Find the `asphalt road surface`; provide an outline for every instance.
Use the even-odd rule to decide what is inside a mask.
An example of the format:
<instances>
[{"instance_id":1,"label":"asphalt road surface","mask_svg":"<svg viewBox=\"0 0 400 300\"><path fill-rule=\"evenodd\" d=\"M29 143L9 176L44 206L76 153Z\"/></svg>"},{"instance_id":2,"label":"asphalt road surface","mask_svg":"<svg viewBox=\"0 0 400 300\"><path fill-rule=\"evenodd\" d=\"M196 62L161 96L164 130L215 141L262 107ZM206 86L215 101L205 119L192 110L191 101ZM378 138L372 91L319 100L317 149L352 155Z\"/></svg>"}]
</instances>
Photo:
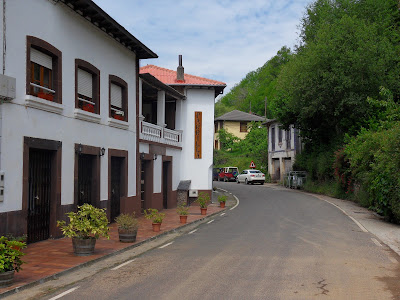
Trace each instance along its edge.
<instances>
[{"instance_id":1,"label":"asphalt road surface","mask_svg":"<svg viewBox=\"0 0 400 300\"><path fill-rule=\"evenodd\" d=\"M357 224L335 207L314 197L282 188L272 188L267 186L217 182L213 184L234 193L240 200L240 204L233 210L227 210L223 216L217 214L211 223L202 225L194 232L176 238L173 242L147 252L126 265L114 270L106 270L87 280L79 282L46 298L50 299L69 289L68 293L61 299L264 299L400 299L400 278L399 257L386 246L379 243L370 233L362 231Z\"/></svg>"}]
</instances>

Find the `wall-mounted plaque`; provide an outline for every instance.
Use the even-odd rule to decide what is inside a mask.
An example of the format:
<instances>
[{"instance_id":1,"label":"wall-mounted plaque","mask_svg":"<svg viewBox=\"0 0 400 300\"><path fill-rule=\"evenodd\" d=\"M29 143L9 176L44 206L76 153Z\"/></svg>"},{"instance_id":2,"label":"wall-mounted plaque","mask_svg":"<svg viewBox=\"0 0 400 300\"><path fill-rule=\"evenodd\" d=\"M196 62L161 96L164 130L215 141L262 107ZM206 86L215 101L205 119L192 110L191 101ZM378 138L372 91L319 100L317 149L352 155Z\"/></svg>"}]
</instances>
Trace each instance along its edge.
<instances>
[{"instance_id":1,"label":"wall-mounted plaque","mask_svg":"<svg viewBox=\"0 0 400 300\"><path fill-rule=\"evenodd\" d=\"M195 136L195 153L194 158L197 159L201 159L202 157L202 112L195 112Z\"/></svg>"}]
</instances>

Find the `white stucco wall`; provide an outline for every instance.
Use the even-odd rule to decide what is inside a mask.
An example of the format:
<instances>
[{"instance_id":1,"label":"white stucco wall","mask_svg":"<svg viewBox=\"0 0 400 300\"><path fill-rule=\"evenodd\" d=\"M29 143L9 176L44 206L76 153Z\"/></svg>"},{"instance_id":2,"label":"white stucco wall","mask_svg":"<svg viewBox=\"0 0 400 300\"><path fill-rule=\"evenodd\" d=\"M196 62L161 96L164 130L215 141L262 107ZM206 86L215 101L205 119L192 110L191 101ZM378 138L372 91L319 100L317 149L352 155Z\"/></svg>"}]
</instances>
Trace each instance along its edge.
<instances>
[{"instance_id":1,"label":"white stucco wall","mask_svg":"<svg viewBox=\"0 0 400 300\"><path fill-rule=\"evenodd\" d=\"M181 180L192 180L190 189L208 190L212 189L212 174L213 152L214 130L214 90L202 89L195 89L187 88L185 91L187 99L182 103L182 121L184 125L182 155L181 162ZM194 159L194 117L196 111L202 111L202 159Z\"/></svg>"},{"instance_id":2,"label":"white stucco wall","mask_svg":"<svg viewBox=\"0 0 400 300\"><path fill-rule=\"evenodd\" d=\"M172 179L172 190L176 190L178 186L181 179L181 167L182 163L181 154L181 150L171 148L167 148L166 155L168 156L172 156L172 174L173 178Z\"/></svg>"},{"instance_id":3,"label":"white stucco wall","mask_svg":"<svg viewBox=\"0 0 400 300\"><path fill-rule=\"evenodd\" d=\"M16 98L11 103L3 104L3 135L1 165L5 175L5 199L0 205L0 212L22 209L22 176L23 142L24 136L60 141L62 142L62 204L73 204L74 182L74 144L79 143L92 146L125 150L129 151L128 164L128 196L136 196L136 162L135 158L136 144L135 121L136 111L136 88L135 67L136 59L134 53L125 48L109 36L60 2L56 5L46 0L20 0L7 2L6 20L7 24L7 38L6 75L17 78ZM60 115L25 106L26 62L26 35L35 36L51 44L62 52L62 100L63 110ZM75 58L88 61L100 70L100 124L74 119L75 99ZM115 75L128 82L129 130L124 130L108 126L109 74ZM105 156L101 157L101 189L100 200L108 199L108 158L107 151Z\"/></svg>"}]
</instances>

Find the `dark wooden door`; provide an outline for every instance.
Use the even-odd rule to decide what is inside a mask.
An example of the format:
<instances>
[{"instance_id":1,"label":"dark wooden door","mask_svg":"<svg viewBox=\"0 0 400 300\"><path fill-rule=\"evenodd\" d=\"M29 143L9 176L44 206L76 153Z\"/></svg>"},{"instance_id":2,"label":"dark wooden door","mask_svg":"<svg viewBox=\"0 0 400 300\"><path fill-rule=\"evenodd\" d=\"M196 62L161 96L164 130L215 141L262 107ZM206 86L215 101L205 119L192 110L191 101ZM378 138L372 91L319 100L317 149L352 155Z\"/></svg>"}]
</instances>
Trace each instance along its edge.
<instances>
[{"instance_id":1,"label":"dark wooden door","mask_svg":"<svg viewBox=\"0 0 400 300\"><path fill-rule=\"evenodd\" d=\"M141 212L143 215L145 208L146 210L145 203L146 192L145 189L145 174L146 162L145 160L141 160L141 196Z\"/></svg>"},{"instance_id":2,"label":"dark wooden door","mask_svg":"<svg viewBox=\"0 0 400 300\"><path fill-rule=\"evenodd\" d=\"M121 187L121 178L122 174L121 171L122 163L122 159L117 157L112 157L111 160L111 213L110 217L112 222L114 221L116 217L120 214L120 207Z\"/></svg>"},{"instance_id":3,"label":"dark wooden door","mask_svg":"<svg viewBox=\"0 0 400 300\"><path fill-rule=\"evenodd\" d=\"M168 184L169 162L163 162L163 167L162 182L163 200L163 208L166 209L168 208Z\"/></svg>"},{"instance_id":4,"label":"dark wooden door","mask_svg":"<svg viewBox=\"0 0 400 300\"><path fill-rule=\"evenodd\" d=\"M50 216L51 194L51 190L52 153L51 151L35 149L30 149L29 154L29 190L28 199L27 242L31 243L48 239L50 231Z\"/></svg>"},{"instance_id":5,"label":"dark wooden door","mask_svg":"<svg viewBox=\"0 0 400 300\"><path fill-rule=\"evenodd\" d=\"M92 200L93 192L92 178L93 174L93 155L80 154L78 160L78 205L83 205L84 203L93 204Z\"/></svg>"}]
</instances>

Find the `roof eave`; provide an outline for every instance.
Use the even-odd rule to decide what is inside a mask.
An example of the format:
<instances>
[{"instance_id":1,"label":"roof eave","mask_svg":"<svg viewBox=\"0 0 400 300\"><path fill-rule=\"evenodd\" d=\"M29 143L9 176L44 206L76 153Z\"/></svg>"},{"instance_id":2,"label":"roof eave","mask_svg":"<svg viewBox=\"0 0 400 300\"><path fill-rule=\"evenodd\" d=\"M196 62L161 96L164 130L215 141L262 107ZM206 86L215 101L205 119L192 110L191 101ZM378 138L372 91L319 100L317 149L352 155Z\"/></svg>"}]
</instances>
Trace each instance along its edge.
<instances>
[{"instance_id":1,"label":"roof eave","mask_svg":"<svg viewBox=\"0 0 400 300\"><path fill-rule=\"evenodd\" d=\"M139 77L149 85L154 87L155 88L160 90L164 90L165 92L171 96L176 99L185 100L186 96L180 93L173 88L168 85L165 84L149 73L143 73L139 74Z\"/></svg>"},{"instance_id":2,"label":"roof eave","mask_svg":"<svg viewBox=\"0 0 400 300\"><path fill-rule=\"evenodd\" d=\"M178 83L173 83L168 85L173 86L189 87L208 88L214 88L215 90L215 97L216 97L221 94L223 94L223 90L225 89L226 85L222 85L202 84L196 84Z\"/></svg>"},{"instance_id":3,"label":"roof eave","mask_svg":"<svg viewBox=\"0 0 400 300\"><path fill-rule=\"evenodd\" d=\"M60 1L107 34L114 38L118 42L128 49L136 54L137 58L141 59L156 58L159 56L142 43L130 33L121 25L91 0L60 0Z\"/></svg>"}]
</instances>

